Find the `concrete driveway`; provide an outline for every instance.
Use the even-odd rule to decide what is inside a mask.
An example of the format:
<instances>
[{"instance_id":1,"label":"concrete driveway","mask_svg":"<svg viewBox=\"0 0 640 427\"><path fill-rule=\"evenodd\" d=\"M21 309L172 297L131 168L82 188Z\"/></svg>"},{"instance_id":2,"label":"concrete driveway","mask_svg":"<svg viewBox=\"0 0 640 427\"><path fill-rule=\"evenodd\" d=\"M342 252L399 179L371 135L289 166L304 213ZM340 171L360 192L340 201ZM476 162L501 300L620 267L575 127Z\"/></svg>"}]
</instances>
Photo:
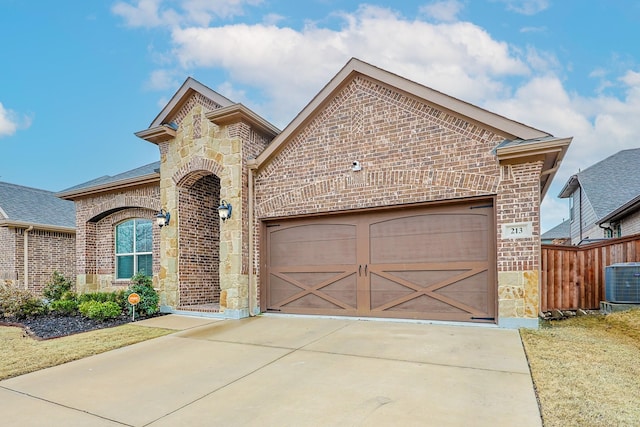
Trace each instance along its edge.
<instances>
[{"instance_id":1,"label":"concrete driveway","mask_svg":"<svg viewBox=\"0 0 640 427\"><path fill-rule=\"evenodd\" d=\"M303 317L263 316L240 320L223 320L171 315L137 323L151 327L166 327L177 330L174 334L0 382L0 412L3 426L246 426L542 426L526 358L517 331L482 327Z\"/></svg>"}]
</instances>

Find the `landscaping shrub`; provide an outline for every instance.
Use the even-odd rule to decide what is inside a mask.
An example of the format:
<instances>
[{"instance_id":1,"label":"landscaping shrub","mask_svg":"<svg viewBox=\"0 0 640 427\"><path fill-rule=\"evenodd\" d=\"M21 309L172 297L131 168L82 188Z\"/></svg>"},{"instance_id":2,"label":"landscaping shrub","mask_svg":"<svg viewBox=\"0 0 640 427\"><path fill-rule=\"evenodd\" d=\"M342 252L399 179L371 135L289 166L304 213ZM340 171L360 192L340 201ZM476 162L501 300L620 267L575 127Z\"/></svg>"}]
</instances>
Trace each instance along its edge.
<instances>
[{"instance_id":1,"label":"landscaping shrub","mask_svg":"<svg viewBox=\"0 0 640 427\"><path fill-rule=\"evenodd\" d=\"M43 289L43 297L50 301L55 301L60 300L65 293L71 291L73 286L73 282L65 278L60 272L54 271L51 282L47 283Z\"/></svg>"},{"instance_id":2,"label":"landscaping shrub","mask_svg":"<svg viewBox=\"0 0 640 427\"><path fill-rule=\"evenodd\" d=\"M131 278L132 285L125 291L124 296L125 300L132 293L137 293L140 297L140 301L136 306L135 314L148 316L157 313L159 310L159 296L153 287L151 277L145 275L141 273L138 273ZM133 315L133 307L127 303L127 308L130 315Z\"/></svg>"},{"instance_id":3,"label":"landscaping shrub","mask_svg":"<svg viewBox=\"0 0 640 427\"><path fill-rule=\"evenodd\" d=\"M58 313L62 315L75 315L78 310L78 302L74 299L60 299L62 300L53 301L50 305L51 311Z\"/></svg>"},{"instance_id":4,"label":"landscaping shrub","mask_svg":"<svg viewBox=\"0 0 640 427\"><path fill-rule=\"evenodd\" d=\"M79 304L78 309L82 315L91 319L102 320L115 318L122 314L121 307L117 303L110 301L102 302L91 300Z\"/></svg>"},{"instance_id":5,"label":"landscaping shrub","mask_svg":"<svg viewBox=\"0 0 640 427\"><path fill-rule=\"evenodd\" d=\"M35 297L31 292L11 286L0 286L0 313L2 317L9 318L21 319L47 313L48 309L41 299Z\"/></svg>"},{"instance_id":6,"label":"landscaping shrub","mask_svg":"<svg viewBox=\"0 0 640 427\"><path fill-rule=\"evenodd\" d=\"M120 299L117 292L95 292L91 293L80 294L77 298L79 303L90 301L95 301L103 303L104 302L114 302L118 303Z\"/></svg>"}]
</instances>

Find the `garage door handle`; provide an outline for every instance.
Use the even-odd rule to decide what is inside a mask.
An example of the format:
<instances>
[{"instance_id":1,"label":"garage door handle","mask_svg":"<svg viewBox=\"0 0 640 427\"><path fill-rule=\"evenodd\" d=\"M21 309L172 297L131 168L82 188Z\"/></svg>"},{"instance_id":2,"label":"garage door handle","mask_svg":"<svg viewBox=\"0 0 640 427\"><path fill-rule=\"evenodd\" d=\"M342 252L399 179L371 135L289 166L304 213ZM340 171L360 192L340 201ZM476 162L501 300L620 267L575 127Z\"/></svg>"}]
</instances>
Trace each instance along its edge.
<instances>
[{"instance_id":1,"label":"garage door handle","mask_svg":"<svg viewBox=\"0 0 640 427\"><path fill-rule=\"evenodd\" d=\"M361 276L361 273L362 265L359 265L358 275Z\"/></svg>"},{"instance_id":2,"label":"garage door handle","mask_svg":"<svg viewBox=\"0 0 640 427\"><path fill-rule=\"evenodd\" d=\"M365 278L367 275L367 265L365 265Z\"/></svg>"}]
</instances>

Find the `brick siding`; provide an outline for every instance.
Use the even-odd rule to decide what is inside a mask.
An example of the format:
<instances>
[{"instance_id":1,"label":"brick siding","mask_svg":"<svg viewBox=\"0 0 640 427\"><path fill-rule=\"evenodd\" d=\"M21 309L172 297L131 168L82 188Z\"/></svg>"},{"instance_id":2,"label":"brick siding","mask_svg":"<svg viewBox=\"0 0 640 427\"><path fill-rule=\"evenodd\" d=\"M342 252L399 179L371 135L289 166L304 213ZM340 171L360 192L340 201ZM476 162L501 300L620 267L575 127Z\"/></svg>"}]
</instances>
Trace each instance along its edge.
<instances>
[{"instance_id":1,"label":"brick siding","mask_svg":"<svg viewBox=\"0 0 640 427\"><path fill-rule=\"evenodd\" d=\"M258 175L256 181L256 209L258 218L265 218L460 198L496 194L500 180L499 168L495 156L490 152L504 137L402 94L363 77L358 77L349 84L303 129L290 142ZM353 161L361 162L362 172L352 172L351 167Z\"/></svg>"},{"instance_id":2,"label":"brick siding","mask_svg":"<svg viewBox=\"0 0 640 427\"><path fill-rule=\"evenodd\" d=\"M219 302L220 294L219 267L219 218L217 210L220 191L220 179L214 175L207 175L198 178L194 183L187 181L188 187L180 187L178 203L179 213L179 261L180 307ZM195 173L188 177L198 177Z\"/></svg>"},{"instance_id":3,"label":"brick siding","mask_svg":"<svg viewBox=\"0 0 640 427\"><path fill-rule=\"evenodd\" d=\"M148 184L140 186L83 197L75 200L76 210L76 272L89 280L88 289L97 287L104 290L114 285L121 286L128 285L127 281L115 281L115 226L124 220L136 218L155 219L155 215L160 209L159 185L155 184ZM158 227L154 225L153 230L153 274L157 275L159 268L159 232ZM93 283L91 277L96 275L105 275L111 278L105 283Z\"/></svg>"},{"instance_id":4,"label":"brick siding","mask_svg":"<svg viewBox=\"0 0 640 427\"><path fill-rule=\"evenodd\" d=\"M33 292L37 295L41 295L44 287L51 279L55 270L74 282L75 279L75 233L56 232L36 229L29 232L27 237L28 245L28 268L27 289ZM0 279L1 283L23 287L25 282L24 271L24 229L8 227L1 227L0 232L0 240L2 244L0 251Z\"/></svg>"}]
</instances>

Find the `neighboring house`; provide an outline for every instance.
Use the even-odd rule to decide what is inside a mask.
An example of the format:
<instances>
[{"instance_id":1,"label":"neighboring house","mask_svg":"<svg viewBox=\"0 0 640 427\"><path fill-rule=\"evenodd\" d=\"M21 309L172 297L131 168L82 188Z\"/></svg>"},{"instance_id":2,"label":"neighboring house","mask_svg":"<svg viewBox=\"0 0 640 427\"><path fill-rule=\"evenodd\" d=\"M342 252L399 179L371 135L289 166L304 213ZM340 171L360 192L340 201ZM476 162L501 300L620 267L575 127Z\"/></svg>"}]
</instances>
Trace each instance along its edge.
<instances>
[{"instance_id":1,"label":"neighboring house","mask_svg":"<svg viewBox=\"0 0 640 427\"><path fill-rule=\"evenodd\" d=\"M54 192L21 186L0 181L0 283L12 285L38 293L42 291L44 285L50 281L55 270L72 280L75 276L75 211L73 203L57 198Z\"/></svg>"},{"instance_id":2,"label":"neighboring house","mask_svg":"<svg viewBox=\"0 0 640 427\"><path fill-rule=\"evenodd\" d=\"M151 270L164 312L208 312L211 316L238 318L265 312L427 319L496 323L502 327L536 326L539 307L540 231L540 203L571 141L502 117L353 58L282 131L243 105L231 101L189 77L148 128L135 135L158 146L160 162L119 176L103 178L63 191L59 196L77 203L77 281L80 290L111 289L127 285L129 273ZM160 209L171 216L162 228L149 223ZM219 206L232 206L230 219L221 220Z\"/></svg>"},{"instance_id":3,"label":"neighboring house","mask_svg":"<svg viewBox=\"0 0 640 427\"><path fill-rule=\"evenodd\" d=\"M640 233L640 149L630 149L621 151L571 176L559 194L559 198L568 198L570 202L570 230L571 244L576 245L614 237L620 237Z\"/></svg>"},{"instance_id":4,"label":"neighboring house","mask_svg":"<svg viewBox=\"0 0 640 427\"><path fill-rule=\"evenodd\" d=\"M571 243L570 232L570 220L567 219L560 224L549 230L541 235L541 244L567 245Z\"/></svg>"}]
</instances>

